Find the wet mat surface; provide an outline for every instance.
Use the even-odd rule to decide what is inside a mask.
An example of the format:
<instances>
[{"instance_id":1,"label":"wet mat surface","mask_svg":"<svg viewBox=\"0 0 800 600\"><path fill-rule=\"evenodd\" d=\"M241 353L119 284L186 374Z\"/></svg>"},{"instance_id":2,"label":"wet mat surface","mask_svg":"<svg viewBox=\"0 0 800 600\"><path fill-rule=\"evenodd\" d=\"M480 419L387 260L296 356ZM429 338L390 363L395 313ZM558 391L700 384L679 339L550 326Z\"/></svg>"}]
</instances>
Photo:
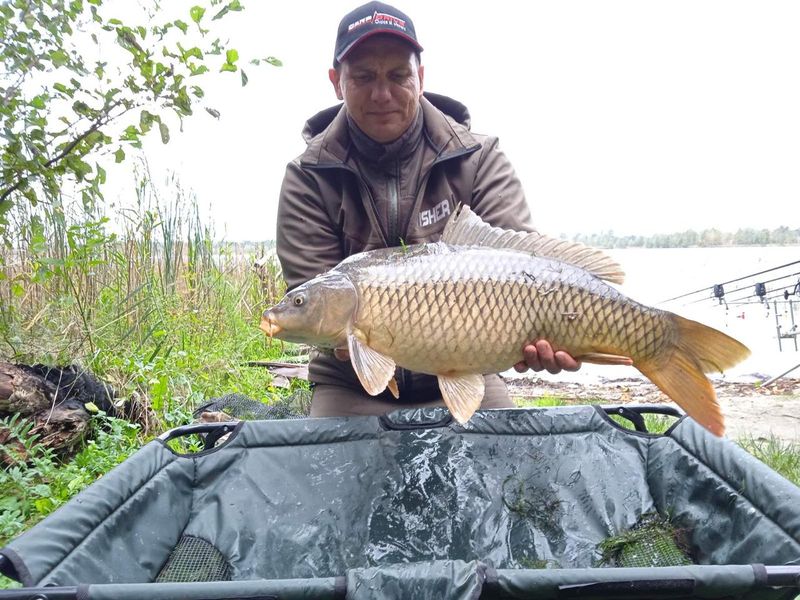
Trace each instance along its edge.
<instances>
[{"instance_id":1,"label":"wet mat surface","mask_svg":"<svg viewBox=\"0 0 800 600\"><path fill-rule=\"evenodd\" d=\"M488 560L498 568L567 567L594 567L600 555L596 545L614 533L631 528L643 513L654 509L646 481L641 439L610 428L605 436L561 434L533 435L505 426L502 434L490 430L441 428L385 432L376 439L256 450L221 474L211 497L202 491L195 504L203 507L187 528L187 533L210 539L230 537L238 555L252 560L238 560L239 576L284 577L330 576L350 568L442 559ZM250 536L247 524L253 517L249 504L263 525ZM220 504L231 507L220 513Z\"/></svg>"},{"instance_id":2,"label":"wet mat surface","mask_svg":"<svg viewBox=\"0 0 800 600\"><path fill-rule=\"evenodd\" d=\"M27 581L50 584L153 582L160 575L169 579L195 578L194 564L168 563L183 539L207 541L218 569L203 569L202 577L241 580L307 580L340 577L357 569L386 569L415 564L489 564L502 572L538 573L546 579L560 572L575 573L602 564L599 543L632 530L646 514L656 512L687 532L686 549L698 565L792 564L800 561L800 490L727 440L716 438L691 421L682 421L666 436L648 436L618 428L599 407L578 406L481 412L464 427L443 421L444 411L397 411L390 419L356 418L240 422L222 446L193 455L177 455L162 441L152 442L6 548L27 571Z\"/></svg>"}]
</instances>

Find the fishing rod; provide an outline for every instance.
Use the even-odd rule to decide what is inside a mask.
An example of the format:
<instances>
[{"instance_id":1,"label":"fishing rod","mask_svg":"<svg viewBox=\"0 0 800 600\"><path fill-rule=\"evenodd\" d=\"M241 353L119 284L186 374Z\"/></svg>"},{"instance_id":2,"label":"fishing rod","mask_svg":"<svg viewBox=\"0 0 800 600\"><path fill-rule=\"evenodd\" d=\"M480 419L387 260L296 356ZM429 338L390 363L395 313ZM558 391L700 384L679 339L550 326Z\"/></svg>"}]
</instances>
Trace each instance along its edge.
<instances>
[{"instance_id":1,"label":"fishing rod","mask_svg":"<svg viewBox=\"0 0 800 600\"><path fill-rule=\"evenodd\" d=\"M797 264L800 264L800 260L791 262L755 273L737 278L717 284L711 286L707 286L691 292L686 293L661 301L659 304L670 302L705 291L714 289L715 285L723 286L750 278Z\"/></svg>"},{"instance_id":2,"label":"fishing rod","mask_svg":"<svg viewBox=\"0 0 800 600\"><path fill-rule=\"evenodd\" d=\"M761 282L756 283L754 288L751 286L739 288L726 293L725 296L728 297L728 302L739 300L756 296L760 298L764 298L769 294L774 294L786 290L792 289L794 293L800 295L800 280L796 283L790 283L784 286L775 288L768 291L766 289L766 284L792 277L797 277L800 273L784 276ZM749 289L754 289L755 291L742 296L730 299L730 295ZM713 296L717 298L721 298L721 296ZM691 303L698 302L697 300Z\"/></svg>"},{"instance_id":3,"label":"fishing rod","mask_svg":"<svg viewBox=\"0 0 800 600\"><path fill-rule=\"evenodd\" d=\"M761 282L756 283L756 288L761 287L764 293L760 294L756 291L734 298L730 298L731 295L740 292L755 289L752 285L737 288L727 292L721 288L722 284L718 284L720 287L718 293L716 285L711 288L713 295L696 299L685 303L687 305L704 302L710 298L715 299L723 300L729 304L735 301L753 297L764 297L768 294L792 289L796 294L800 295L800 279L797 283L793 283L767 291L766 284L794 277L800 276L800 272L787 275L785 275Z\"/></svg>"},{"instance_id":4,"label":"fishing rod","mask_svg":"<svg viewBox=\"0 0 800 600\"><path fill-rule=\"evenodd\" d=\"M762 297L753 297L751 296L738 298L730 300L724 301L725 304L730 305L746 302L757 303L769 303L774 302L785 303L794 298L793 302L799 304L800 304L800 298L793 294L789 294L787 289L786 293L780 293Z\"/></svg>"},{"instance_id":5,"label":"fishing rod","mask_svg":"<svg viewBox=\"0 0 800 600\"><path fill-rule=\"evenodd\" d=\"M791 302L800 304L800 281L799 283L792 286L787 286L770 291L769 295L758 296L758 300L750 300L755 296L744 296L733 299L724 300L725 306L748 304L765 304L769 303L788 304ZM793 293L789 293L789 289L793 289ZM798 298L794 299L795 295Z\"/></svg>"}]
</instances>

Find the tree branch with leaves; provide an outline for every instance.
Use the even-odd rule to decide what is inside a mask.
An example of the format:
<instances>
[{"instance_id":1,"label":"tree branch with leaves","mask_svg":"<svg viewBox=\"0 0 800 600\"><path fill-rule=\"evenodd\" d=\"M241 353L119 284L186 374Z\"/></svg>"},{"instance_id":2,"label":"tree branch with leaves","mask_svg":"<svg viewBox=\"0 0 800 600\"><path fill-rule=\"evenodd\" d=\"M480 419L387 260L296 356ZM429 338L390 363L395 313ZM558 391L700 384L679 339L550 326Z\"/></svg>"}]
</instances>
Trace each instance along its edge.
<instances>
[{"instance_id":1,"label":"tree branch with leaves","mask_svg":"<svg viewBox=\"0 0 800 600\"><path fill-rule=\"evenodd\" d=\"M184 18L165 18L166 9L153 2L152 17L142 24L113 15L126 4L101 0L13 0L0 3L0 206L0 231L3 215L11 205L22 200L35 204L58 195L65 181L75 182L85 205L92 205L101 199L107 171L100 165L101 157L113 157L116 163L126 160L126 148L140 148L144 137L157 130L163 144L170 142L169 120L191 118L204 96L203 81L218 73L240 73L237 84L246 85L249 78L241 67L239 52L211 34L216 22L244 9L240 1L211 0L205 5L191 6ZM281 65L276 58L254 58L249 63ZM204 107L214 117L220 116L215 108Z\"/></svg>"}]
</instances>

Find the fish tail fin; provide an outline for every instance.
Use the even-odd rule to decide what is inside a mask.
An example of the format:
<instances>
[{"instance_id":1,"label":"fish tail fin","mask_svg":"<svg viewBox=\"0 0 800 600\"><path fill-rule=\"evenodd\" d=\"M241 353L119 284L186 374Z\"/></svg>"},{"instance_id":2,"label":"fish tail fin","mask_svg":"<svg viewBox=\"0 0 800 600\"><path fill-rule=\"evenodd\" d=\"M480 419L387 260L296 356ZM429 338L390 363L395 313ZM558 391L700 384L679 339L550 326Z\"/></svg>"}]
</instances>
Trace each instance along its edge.
<instances>
[{"instance_id":1,"label":"fish tail fin","mask_svg":"<svg viewBox=\"0 0 800 600\"><path fill-rule=\"evenodd\" d=\"M722 436L725 430L724 421L712 384L704 374L729 368L749 356L750 350L738 341L723 333L700 323L675 315L671 315L677 329L676 341L672 347L649 361L634 364L638 369L699 423L718 436Z\"/></svg>"}]
</instances>

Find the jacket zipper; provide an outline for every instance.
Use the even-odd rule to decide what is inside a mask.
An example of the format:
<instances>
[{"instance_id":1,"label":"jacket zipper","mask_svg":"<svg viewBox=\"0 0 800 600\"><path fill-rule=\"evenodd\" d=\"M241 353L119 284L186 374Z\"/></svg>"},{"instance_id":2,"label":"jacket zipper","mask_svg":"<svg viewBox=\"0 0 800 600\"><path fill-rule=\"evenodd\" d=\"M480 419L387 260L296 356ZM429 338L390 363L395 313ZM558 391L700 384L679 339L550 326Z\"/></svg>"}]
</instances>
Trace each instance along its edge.
<instances>
[{"instance_id":1,"label":"jacket zipper","mask_svg":"<svg viewBox=\"0 0 800 600\"><path fill-rule=\"evenodd\" d=\"M399 207L399 194L398 190L399 180L399 176L389 175L388 180L389 203L388 210L388 241L393 245L399 245L398 219Z\"/></svg>"},{"instance_id":2,"label":"jacket zipper","mask_svg":"<svg viewBox=\"0 0 800 600\"><path fill-rule=\"evenodd\" d=\"M332 163L303 164L304 167L314 170L335 169L342 169L353 174L357 178L363 194L369 199L368 208L373 217L373 226L377 225L376 229L383 240L385 247L390 247L390 241L394 246L399 245L397 216L398 192L398 179L391 181L389 186L390 208L388 239L384 234L375 207L374 199L366 183L360 173L342 162ZM480 144L450 154L437 157L422 177L415 192L415 202L409 214L409 220L418 211L421 200L420 194L431 173L435 166L448 160L470 154L480 149Z\"/></svg>"}]
</instances>

